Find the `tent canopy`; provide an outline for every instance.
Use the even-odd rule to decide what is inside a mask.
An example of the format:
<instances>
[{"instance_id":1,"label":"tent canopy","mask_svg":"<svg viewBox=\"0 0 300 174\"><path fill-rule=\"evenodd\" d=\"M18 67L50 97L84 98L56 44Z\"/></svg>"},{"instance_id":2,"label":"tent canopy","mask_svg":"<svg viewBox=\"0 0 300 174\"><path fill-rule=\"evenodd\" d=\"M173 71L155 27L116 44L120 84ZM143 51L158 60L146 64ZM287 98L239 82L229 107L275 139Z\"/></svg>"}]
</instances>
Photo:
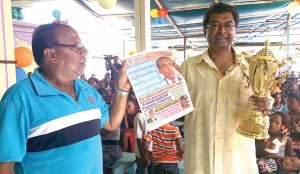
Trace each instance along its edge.
<instances>
[{"instance_id":1,"label":"tent canopy","mask_svg":"<svg viewBox=\"0 0 300 174\"><path fill-rule=\"evenodd\" d=\"M272 45L278 45L285 44L296 45L300 44L300 3L291 14L287 12L292 10L289 5L292 0L205 0L151 0L150 10L163 8L167 8L169 18L164 18L163 24L157 24L156 19L151 17L151 33L152 47L154 48L167 45L172 48L183 49L186 38L186 48L201 49L208 46L203 31L203 26L202 21L205 13L211 4L215 2L224 2L235 6L240 14L240 23L237 29L237 33L235 41L235 45L240 46L249 45L254 46L259 45L263 45L266 39L269 39ZM131 29L134 25L135 16L134 9L134 0L118 0L116 6L110 9L104 9L98 4L98 0L73 0L78 4L97 18L103 22L104 21L112 27L122 31L128 40L135 39ZM12 0L12 4L17 4L18 0ZM27 0L30 1L40 1L38 0Z\"/></svg>"}]
</instances>

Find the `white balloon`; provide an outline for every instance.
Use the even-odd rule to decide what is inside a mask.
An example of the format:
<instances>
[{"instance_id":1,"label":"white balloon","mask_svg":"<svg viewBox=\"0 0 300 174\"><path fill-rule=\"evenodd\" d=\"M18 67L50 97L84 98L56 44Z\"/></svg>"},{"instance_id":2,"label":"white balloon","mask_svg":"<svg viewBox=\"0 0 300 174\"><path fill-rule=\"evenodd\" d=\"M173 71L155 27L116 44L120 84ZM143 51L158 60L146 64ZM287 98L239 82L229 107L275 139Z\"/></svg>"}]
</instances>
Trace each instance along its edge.
<instances>
[{"instance_id":1,"label":"white balloon","mask_svg":"<svg viewBox=\"0 0 300 174\"><path fill-rule=\"evenodd\" d=\"M109 9L115 6L117 2L117 0L98 0L99 5L104 8L107 9Z\"/></svg>"}]
</instances>

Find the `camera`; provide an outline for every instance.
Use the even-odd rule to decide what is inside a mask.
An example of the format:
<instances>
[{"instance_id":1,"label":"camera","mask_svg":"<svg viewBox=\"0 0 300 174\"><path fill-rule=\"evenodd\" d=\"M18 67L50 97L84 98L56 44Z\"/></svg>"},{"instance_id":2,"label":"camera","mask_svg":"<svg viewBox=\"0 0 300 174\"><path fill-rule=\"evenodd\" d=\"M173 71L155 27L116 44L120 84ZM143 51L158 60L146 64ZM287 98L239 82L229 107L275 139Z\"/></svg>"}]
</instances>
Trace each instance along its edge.
<instances>
[{"instance_id":1,"label":"camera","mask_svg":"<svg viewBox=\"0 0 300 174\"><path fill-rule=\"evenodd\" d=\"M104 60L109 61L111 61L113 59L113 55L104 55Z\"/></svg>"}]
</instances>

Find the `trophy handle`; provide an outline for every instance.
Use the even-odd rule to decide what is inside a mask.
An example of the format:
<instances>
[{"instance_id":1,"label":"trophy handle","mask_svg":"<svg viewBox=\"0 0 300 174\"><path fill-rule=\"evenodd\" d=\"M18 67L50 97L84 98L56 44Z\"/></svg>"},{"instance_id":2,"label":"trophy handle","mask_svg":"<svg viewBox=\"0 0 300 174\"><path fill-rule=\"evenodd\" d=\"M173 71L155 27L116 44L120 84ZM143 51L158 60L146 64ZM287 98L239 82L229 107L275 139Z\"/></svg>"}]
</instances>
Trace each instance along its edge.
<instances>
[{"instance_id":1,"label":"trophy handle","mask_svg":"<svg viewBox=\"0 0 300 174\"><path fill-rule=\"evenodd\" d=\"M249 64L250 62L251 56L247 53L243 51L239 54L239 56L244 58Z\"/></svg>"},{"instance_id":2,"label":"trophy handle","mask_svg":"<svg viewBox=\"0 0 300 174\"><path fill-rule=\"evenodd\" d=\"M281 77L277 80L277 84L281 86L281 85L286 78L287 74L288 75L290 68L291 70L291 65L289 68L288 66L288 69L282 73ZM286 65L286 61L291 62L289 63L293 64L297 63L290 58L292 57L287 57L289 58L284 58L281 63L280 62L278 66L281 67L285 65Z\"/></svg>"},{"instance_id":3,"label":"trophy handle","mask_svg":"<svg viewBox=\"0 0 300 174\"><path fill-rule=\"evenodd\" d=\"M285 65L286 65L286 63L287 61L291 63L291 64L295 64L296 62L291 59L293 58L289 57L288 58L284 58L280 64L279 63L279 67L281 67ZM288 70L291 68L290 66Z\"/></svg>"}]
</instances>

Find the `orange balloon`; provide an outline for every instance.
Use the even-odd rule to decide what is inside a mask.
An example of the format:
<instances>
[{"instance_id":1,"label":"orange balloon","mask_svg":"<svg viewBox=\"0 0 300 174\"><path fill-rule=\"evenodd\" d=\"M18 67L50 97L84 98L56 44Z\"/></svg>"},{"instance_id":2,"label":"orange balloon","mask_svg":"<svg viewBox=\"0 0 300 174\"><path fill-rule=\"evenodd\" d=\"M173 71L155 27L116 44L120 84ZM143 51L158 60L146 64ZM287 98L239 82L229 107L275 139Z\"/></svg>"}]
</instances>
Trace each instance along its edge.
<instances>
[{"instance_id":1,"label":"orange balloon","mask_svg":"<svg viewBox=\"0 0 300 174\"><path fill-rule=\"evenodd\" d=\"M164 17L166 13L165 12L163 9L159 9L161 10L158 10L157 15L160 17Z\"/></svg>"},{"instance_id":2,"label":"orange balloon","mask_svg":"<svg viewBox=\"0 0 300 174\"><path fill-rule=\"evenodd\" d=\"M14 51L15 55L15 59L17 63L16 62L16 67L26 67L30 65L33 61L34 57L33 58L33 54L31 50L25 47L16 47Z\"/></svg>"}]
</instances>

